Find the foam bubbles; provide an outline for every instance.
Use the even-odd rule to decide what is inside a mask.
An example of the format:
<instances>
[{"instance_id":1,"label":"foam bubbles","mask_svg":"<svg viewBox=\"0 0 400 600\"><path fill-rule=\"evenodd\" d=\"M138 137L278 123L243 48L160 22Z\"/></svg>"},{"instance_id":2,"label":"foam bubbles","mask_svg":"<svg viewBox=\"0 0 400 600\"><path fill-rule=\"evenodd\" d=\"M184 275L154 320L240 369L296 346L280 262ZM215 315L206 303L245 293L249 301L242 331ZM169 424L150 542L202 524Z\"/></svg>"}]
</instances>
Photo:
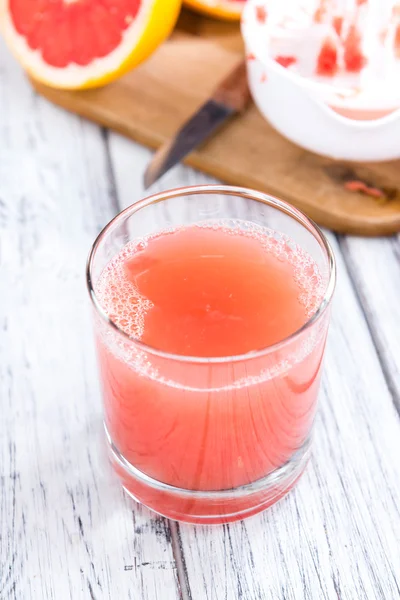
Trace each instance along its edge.
<instances>
[{"instance_id":1,"label":"foam bubbles","mask_svg":"<svg viewBox=\"0 0 400 600\"><path fill-rule=\"evenodd\" d=\"M147 240L141 240L138 242L132 242L126 245L116 257L110 261L103 271L96 285L96 293L104 310L108 316L115 324L119 328L130 336L136 339L140 339L143 335L145 319L146 314L153 306L151 302L140 294L137 288L134 284L127 276L125 268L126 261L139 251L143 251L147 245Z\"/></svg>"}]
</instances>

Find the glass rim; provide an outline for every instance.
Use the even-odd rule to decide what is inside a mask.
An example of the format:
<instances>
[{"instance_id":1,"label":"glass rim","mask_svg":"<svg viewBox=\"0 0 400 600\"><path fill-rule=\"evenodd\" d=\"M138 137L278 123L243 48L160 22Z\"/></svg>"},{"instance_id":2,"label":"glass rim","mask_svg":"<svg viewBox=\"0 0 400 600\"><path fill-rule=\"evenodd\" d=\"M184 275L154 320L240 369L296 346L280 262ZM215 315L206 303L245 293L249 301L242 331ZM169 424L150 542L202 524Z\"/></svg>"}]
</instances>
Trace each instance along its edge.
<instances>
[{"instance_id":1,"label":"glass rim","mask_svg":"<svg viewBox=\"0 0 400 600\"><path fill-rule=\"evenodd\" d=\"M189 363L225 363L236 362L254 359L276 350L295 340L314 325L322 316L331 303L336 284L336 261L330 244L318 225L301 211L289 203L271 195L248 188L235 186L212 184L203 185L187 186L176 188L153 194L138 201L118 213L101 231L96 238L90 250L86 265L86 284L91 302L96 312L106 324L128 341L136 345L140 350L165 359ZM93 284L92 275L93 266L97 251L106 235L129 217L147 206L178 197L185 196L194 196L200 194L234 196L256 201L274 208L294 219L311 233L326 253L328 262L328 278L325 291L317 309L313 314L299 329L282 339L261 349L237 355L218 357L202 357L182 355L166 352L149 345L123 331L106 313L97 297Z\"/></svg>"}]
</instances>

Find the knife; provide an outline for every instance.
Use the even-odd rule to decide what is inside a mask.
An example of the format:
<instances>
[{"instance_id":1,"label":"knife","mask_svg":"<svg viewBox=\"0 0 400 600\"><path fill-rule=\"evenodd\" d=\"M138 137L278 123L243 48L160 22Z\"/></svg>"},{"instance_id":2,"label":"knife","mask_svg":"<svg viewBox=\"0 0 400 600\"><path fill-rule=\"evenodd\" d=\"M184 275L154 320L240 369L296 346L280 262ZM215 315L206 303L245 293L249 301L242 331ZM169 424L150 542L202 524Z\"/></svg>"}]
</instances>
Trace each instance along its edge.
<instances>
[{"instance_id":1,"label":"knife","mask_svg":"<svg viewBox=\"0 0 400 600\"><path fill-rule=\"evenodd\" d=\"M178 131L172 139L164 143L154 155L144 174L144 184L146 189L154 183L200 144L213 134L219 127L233 115L244 111L250 100L250 93L247 81L246 65L245 61L241 61L220 84L209 99Z\"/></svg>"}]
</instances>

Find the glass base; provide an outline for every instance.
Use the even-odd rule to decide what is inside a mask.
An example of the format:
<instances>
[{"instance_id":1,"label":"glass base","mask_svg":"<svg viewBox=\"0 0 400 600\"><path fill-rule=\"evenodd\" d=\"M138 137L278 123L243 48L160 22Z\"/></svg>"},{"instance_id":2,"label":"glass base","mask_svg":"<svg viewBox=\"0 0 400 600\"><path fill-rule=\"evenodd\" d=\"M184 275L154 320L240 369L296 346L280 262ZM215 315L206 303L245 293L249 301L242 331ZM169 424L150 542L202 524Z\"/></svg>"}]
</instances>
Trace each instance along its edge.
<instances>
[{"instance_id":1,"label":"glass base","mask_svg":"<svg viewBox=\"0 0 400 600\"><path fill-rule=\"evenodd\" d=\"M216 491L194 491L175 487L158 481L146 475L132 465L118 452L106 430L107 441L112 464L122 483L124 489L130 497L157 513L170 519L188 523L205 524L221 524L244 519L263 511L283 498L295 485L302 474L310 457L311 447L310 436L303 445L286 464L256 482L235 489Z\"/></svg>"}]
</instances>

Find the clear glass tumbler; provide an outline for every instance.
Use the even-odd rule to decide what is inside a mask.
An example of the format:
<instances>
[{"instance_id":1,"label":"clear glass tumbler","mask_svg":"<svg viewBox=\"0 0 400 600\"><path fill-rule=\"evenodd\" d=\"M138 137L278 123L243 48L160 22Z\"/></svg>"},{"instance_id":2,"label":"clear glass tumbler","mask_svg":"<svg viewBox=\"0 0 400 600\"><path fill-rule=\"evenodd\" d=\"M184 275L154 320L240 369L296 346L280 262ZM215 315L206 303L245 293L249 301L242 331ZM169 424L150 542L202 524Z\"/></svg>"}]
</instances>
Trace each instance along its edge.
<instances>
[{"instance_id":1,"label":"clear glass tumbler","mask_svg":"<svg viewBox=\"0 0 400 600\"><path fill-rule=\"evenodd\" d=\"M201 523L222 523L241 519L263 510L280 499L296 484L308 461L332 298L335 286L335 262L330 246L318 227L302 213L287 203L262 193L246 189L216 185L183 188L156 194L129 207L112 220L99 235L92 248L87 265L87 283L94 314L94 325L104 402L106 436L112 462L125 490L135 499L160 514L181 521ZM290 252L300 247L319 268L323 289L315 311L299 330L269 347L242 355L204 358L168 354L129 336L117 326L107 314L96 290L97 283L106 266L126 245L163 231L199 223L212 226L213 221L244 230L255 228L275 244L282 244Z\"/></svg>"}]
</instances>

